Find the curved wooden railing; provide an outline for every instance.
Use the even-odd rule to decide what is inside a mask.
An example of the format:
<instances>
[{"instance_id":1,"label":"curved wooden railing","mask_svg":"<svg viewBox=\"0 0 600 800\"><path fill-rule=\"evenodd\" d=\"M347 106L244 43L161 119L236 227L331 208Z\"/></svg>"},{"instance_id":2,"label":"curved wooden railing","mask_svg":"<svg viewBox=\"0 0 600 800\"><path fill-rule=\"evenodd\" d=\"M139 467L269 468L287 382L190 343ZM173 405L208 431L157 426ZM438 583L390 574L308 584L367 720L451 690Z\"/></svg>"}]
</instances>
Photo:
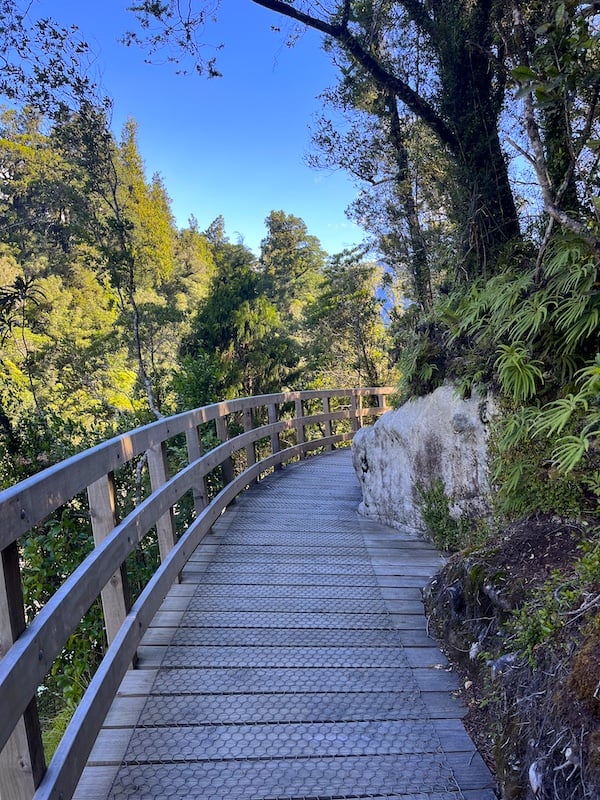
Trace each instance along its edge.
<instances>
[{"instance_id":1,"label":"curved wooden railing","mask_svg":"<svg viewBox=\"0 0 600 800\"><path fill-rule=\"evenodd\" d=\"M103 721L127 669L132 665L141 639L171 585L176 582L185 563L221 513L243 489L270 470L305 455L350 440L365 418L382 414L391 388L363 388L283 393L225 401L186 412L125 433L58 464L0 493L0 736L0 797L5 800L71 797ZM96 546L27 626L21 584L19 538L85 489ZM50 764L46 766L36 705L36 693L68 639L97 597L101 596L109 646ZM158 533L161 564L130 609L126 607L122 570L126 558L152 528ZM121 522L117 517L114 476L121 466L146 454L152 492ZM194 495L195 518L177 541L172 509L189 491ZM174 437L186 436L188 465L169 478L167 467L167 447ZM206 488L206 477L220 466L224 488L210 501ZM220 444L204 454L199 431L211 425ZM266 442L268 455L259 460L257 452ZM234 426L243 433L230 435Z\"/></svg>"}]
</instances>

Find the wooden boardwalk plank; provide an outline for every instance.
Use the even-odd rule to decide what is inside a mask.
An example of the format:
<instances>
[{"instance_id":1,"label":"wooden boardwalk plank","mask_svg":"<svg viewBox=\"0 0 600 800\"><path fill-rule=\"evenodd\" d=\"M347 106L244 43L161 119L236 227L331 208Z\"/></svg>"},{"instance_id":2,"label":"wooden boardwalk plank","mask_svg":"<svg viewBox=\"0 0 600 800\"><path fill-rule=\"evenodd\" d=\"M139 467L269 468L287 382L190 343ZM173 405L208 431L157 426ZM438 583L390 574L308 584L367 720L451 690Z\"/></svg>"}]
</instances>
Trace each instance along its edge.
<instances>
[{"instance_id":1,"label":"wooden boardwalk plank","mask_svg":"<svg viewBox=\"0 0 600 800\"><path fill-rule=\"evenodd\" d=\"M167 797L254 800L284 798L364 796L419 800L491 800L493 780L461 724L465 709L455 696L457 680L435 643L427 636L420 589L443 561L432 546L414 536L361 518L356 512L360 498L348 451L337 451L284 469L249 490L220 519L183 571L183 582L170 592L141 643L138 668L126 676L77 789L76 800L117 800Z\"/></svg>"}]
</instances>

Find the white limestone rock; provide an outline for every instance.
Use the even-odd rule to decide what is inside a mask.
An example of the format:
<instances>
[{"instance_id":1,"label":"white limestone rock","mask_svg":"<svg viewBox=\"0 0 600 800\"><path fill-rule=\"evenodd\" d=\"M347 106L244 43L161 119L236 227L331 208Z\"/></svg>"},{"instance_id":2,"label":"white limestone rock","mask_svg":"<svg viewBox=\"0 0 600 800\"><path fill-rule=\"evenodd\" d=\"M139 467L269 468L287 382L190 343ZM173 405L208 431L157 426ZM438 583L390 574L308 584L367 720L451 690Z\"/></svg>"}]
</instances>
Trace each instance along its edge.
<instances>
[{"instance_id":1,"label":"white limestone rock","mask_svg":"<svg viewBox=\"0 0 600 800\"><path fill-rule=\"evenodd\" d=\"M385 413L373 426L363 428L356 433L352 444L353 464L362 487L363 499L358 512L394 527L408 527L422 531L424 526L419 508L418 483L427 489L435 479L441 479L450 502L450 514L456 518L462 515L477 518L490 514L488 472L487 422L490 402L475 396L468 400L460 399L453 386L445 385L427 396L410 400L397 410Z\"/></svg>"}]
</instances>

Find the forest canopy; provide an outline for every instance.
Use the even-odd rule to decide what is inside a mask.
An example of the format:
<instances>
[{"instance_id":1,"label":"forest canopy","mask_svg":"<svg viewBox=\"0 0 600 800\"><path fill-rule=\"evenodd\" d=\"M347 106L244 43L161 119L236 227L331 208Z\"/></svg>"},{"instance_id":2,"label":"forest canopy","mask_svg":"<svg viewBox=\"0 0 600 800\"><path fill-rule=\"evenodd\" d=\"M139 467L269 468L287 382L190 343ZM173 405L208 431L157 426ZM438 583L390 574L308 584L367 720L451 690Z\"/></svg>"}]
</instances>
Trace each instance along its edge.
<instances>
[{"instance_id":1,"label":"forest canopy","mask_svg":"<svg viewBox=\"0 0 600 800\"><path fill-rule=\"evenodd\" d=\"M385 294L375 294L383 278L382 268L360 251L345 255L351 291L371 293L368 311L362 309L360 319L339 322L344 312L339 303L322 300L332 294L328 257L301 219L278 209L265 219L267 233L257 254L228 238L221 216L202 232L193 216L185 229L176 227L168 193L159 174L148 179L138 147L136 122L129 120L118 139L109 130L105 107L92 104L86 95L75 111L62 105L56 115L35 110L30 104L5 109L0 115L0 285L0 366L3 378L0 390L0 434L5 485L106 436L160 416L227 397L323 384L386 383L391 368L381 310ZM332 327L331 352L324 352L315 331L321 323Z\"/></svg>"},{"instance_id":2,"label":"forest canopy","mask_svg":"<svg viewBox=\"0 0 600 800\"><path fill-rule=\"evenodd\" d=\"M0 428L8 481L18 475L17 461L51 460L131 423L224 396L330 382L386 382L397 367L401 375L400 397L424 393L451 379L466 393L486 387L503 399L506 428L499 436L498 485L509 507L528 505L513 494L525 473L543 480L547 461L570 480L579 469L585 496L599 493L597 455L600 213L599 190L600 11L597 3L452 0L446 3L370 0L322 3L246 0L272 12L273 24L291 44L302 28L317 30L338 72L338 84L323 89L323 112L314 130L313 164L347 170L360 191L349 212L369 233L363 250L326 256L301 219L275 209L266 220L267 234L258 254L228 240L220 217L203 233L193 219L180 231L174 223L167 190L160 176L146 177L134 120L116 137L108 125L110 103L87 76L88 46L78 31L44 20L31 20L23 7L4 1L0 6L4 59L0 65L0 89L8 104L2 116L2 284L1 305L3 386L0 398ZM139 44L150 61L159 52L180 69L218 77L218 59L204 59L204 44L221 3L197 1L184 7L175 2L135 4L125 45ZM544 456L534 465L518 453L532 437L540 442Z\"/></svg>"},{"instance_id":3,"label":"forest canopy","mask_svg":"<svg viewBox=\"0 0 600 800\"><path fill-rule=\"evenodd\" d=\"M468 392L480 385L498 392L506 405L508 432L499 439L509 452L533 436L550 448L544 455L563 475L582 465L597 495L598 366L600 221L599 183L600 9L598 3L452 0L440 4L407 0L340 0L333 2L247 0L272 12L274 23L292 42L303 28L318 32L339 73L338 84L323 91L324 111L314 136L314 164L346 169L355 177L361 193L348 212L369 230L370 244L389 268L406 300L392 311L392 327L402 375L402 396L427 392L449 379ZM172 59L209 76L218 75L218 60L204 61L202 47L220 3L197 2L183 15L177 3L141 3L134 10L139 26L129 34L128 42L142 45L151 55L167 45ZM506 456L511 467L498 473L500 487L518 488L525 468L520 458Z\"/></svg>"}]
</instances>

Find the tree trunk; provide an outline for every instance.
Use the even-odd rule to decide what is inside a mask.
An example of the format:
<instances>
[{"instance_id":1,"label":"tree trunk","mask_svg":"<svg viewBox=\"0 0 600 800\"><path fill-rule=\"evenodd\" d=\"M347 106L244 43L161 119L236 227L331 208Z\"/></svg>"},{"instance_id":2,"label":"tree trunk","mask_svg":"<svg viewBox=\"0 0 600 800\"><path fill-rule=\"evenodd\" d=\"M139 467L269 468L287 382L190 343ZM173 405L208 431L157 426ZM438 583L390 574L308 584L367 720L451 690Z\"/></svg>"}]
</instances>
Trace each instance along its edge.
<instances>
[{"instance_id":1,"label":"tree trunk","mask_svg":"<svg viewBox=\"0 0 600 800\"><path fill-rule=\"evenodd\" d=\"M453 155L456 166L453 216L463 238L463 270L470 279L490 272L499 253L510 240L521 235L518 218L498 131L498 121L504 95L504 75L493 62L494 28L504 6L496 0L477 0L467 3L462 0L450 0L426 5L409 0L400 3L436 56L440 89L436 104L414 90L414 85L395 69L393 63L380 58L368 38L364 39L350 25L353 4L347 0L337 4L337 14L327 13L328 19L321 18L283 0L252 0L257 4L315 29L337 42L349 58L360 64L376 83L395 96L437 136L441 145Z\"/></svg>"},{"instance_id":2,"label":"tree trunk","mask_svg":"<svg viewBox=\"0 0 600 800\"><path fill-rule=\"evenodd\" d=\"M408 227L411 247L412 276L416 300L424 311L430 310L433 301L430 270L427 255L427 247L419 219L415 200L410 186L409 165L409 157L404 143L396 99L392 93L388 92L386 102L390 126L390 138L395 151L397 172L396 177L396 189Z\"/></svg>"},{"instance_id":3,"label":"tree trunk","mask_svg":"<svg viewBox=\"0 0 600 800\"><path fill-rule=\"evenodd\" d=\"M441 115L448 120L459 144L455 153L457 168L457 184L460 194L455 200L456 221L463 232L463 253L466 260L465 267L470 277L485 275L506 243L520 234L517 212L508 175L507 163L499 140L498 123L504 95L503 77L492 65L490 56L493 46L494 0L481 0L464 10L464 3L455 1L436 4L436 32L434 44L438 54L441 89L439 101Z\"/></svg>"}]
</instances>

